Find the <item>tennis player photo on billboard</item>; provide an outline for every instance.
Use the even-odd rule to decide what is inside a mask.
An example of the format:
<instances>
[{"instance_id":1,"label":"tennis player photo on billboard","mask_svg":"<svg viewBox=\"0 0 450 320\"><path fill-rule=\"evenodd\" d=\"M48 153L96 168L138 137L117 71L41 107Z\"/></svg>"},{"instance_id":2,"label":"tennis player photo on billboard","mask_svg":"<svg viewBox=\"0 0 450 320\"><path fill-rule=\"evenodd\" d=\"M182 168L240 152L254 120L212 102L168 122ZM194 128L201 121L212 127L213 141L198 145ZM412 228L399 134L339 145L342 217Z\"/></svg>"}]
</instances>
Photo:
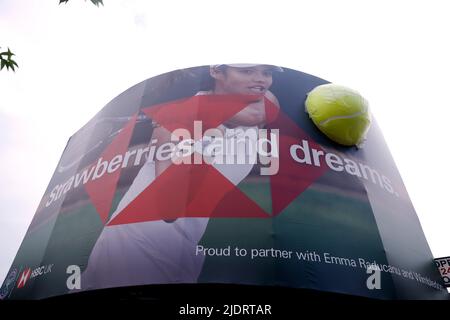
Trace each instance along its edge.
<instances>
[{"instance_id":1,"label":"tennis player photo on billboard","mask_svg":"<svg viewBox=\"0 0 450 320\"><path fill-rule=\"evenodd\" d=\"M298 288L382 299L445 299L447 294L416 214L372 111L373 107L356 89L333 83L303 72L271 64L232 63L209 65L172 71L138 83L113 99L92 119L70 138L1 289L0 299L39 299L108 288L173 284L228 284Z\"/></svg>"}]
</instances>

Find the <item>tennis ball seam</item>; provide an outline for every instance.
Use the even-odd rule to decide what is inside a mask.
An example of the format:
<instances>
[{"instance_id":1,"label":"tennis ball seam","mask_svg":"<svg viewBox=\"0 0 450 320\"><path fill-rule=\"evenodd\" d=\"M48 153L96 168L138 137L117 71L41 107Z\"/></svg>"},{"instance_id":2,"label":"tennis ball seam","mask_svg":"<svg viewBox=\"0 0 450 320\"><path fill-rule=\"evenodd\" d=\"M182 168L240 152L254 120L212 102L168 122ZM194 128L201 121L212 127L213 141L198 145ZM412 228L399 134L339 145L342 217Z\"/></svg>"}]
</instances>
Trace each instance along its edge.
<instances>
[{"instance_id":1,"label":"tennis ball seam","mask_svg":"<svg viewBox=\"0 0 450 320\"><path fill-rule=\"evenodd\" d=\"M319 125L326 125L328 122L339 119L349 119L363 115L367 113L367 109L362 111L361 111L348 115L337 115L329 118L320 122L319 121Z\"/></svg>"}]
</instances>

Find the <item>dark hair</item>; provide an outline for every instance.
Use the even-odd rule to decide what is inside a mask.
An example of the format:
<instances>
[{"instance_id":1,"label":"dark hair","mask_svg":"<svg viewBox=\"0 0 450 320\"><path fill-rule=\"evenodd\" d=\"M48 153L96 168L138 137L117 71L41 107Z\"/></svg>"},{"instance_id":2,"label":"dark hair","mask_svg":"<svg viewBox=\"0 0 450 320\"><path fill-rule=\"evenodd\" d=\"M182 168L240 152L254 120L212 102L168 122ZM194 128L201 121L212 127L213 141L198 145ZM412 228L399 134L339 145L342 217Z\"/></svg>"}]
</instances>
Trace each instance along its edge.
<instances>
[{"instance_id":1,"label":"dark hair","mask_svg":"<svg viewBox=\"0 0 450 320\"><path fill-rule=\"evenodd\" d=\"M202 66L200 67L196 67L177 70L154 77L147 80L145 92L143 99L143 106L148 106L188 97L195 95L195 94L200 91L214 90L214 80L210 75L209 66Z\"/></svg>"}]
</instances>

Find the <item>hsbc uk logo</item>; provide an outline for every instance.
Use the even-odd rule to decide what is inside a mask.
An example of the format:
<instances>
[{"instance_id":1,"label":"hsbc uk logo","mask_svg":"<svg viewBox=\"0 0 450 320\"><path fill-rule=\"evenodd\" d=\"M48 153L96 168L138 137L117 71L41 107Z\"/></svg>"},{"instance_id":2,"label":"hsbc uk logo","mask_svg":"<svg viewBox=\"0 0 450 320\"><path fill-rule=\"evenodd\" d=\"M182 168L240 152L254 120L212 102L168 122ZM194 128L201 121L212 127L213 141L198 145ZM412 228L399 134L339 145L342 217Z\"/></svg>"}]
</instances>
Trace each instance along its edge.
<instances>
[{"instance_id":1,"label":"hsbc uk logo","mask_svg":"<svg viewBox=\"0 0 450 320\"><path fill-rule=\"evenodd\" d=\"M36 278L42 276L46 274L51 273L53 265L54 264L48 264L50 265L46 265L40 266L34 269L29 268L26 268L20 273L17 284L17 289L23 288L27 283L30 279Z\"/></svg>"}]
</instances>

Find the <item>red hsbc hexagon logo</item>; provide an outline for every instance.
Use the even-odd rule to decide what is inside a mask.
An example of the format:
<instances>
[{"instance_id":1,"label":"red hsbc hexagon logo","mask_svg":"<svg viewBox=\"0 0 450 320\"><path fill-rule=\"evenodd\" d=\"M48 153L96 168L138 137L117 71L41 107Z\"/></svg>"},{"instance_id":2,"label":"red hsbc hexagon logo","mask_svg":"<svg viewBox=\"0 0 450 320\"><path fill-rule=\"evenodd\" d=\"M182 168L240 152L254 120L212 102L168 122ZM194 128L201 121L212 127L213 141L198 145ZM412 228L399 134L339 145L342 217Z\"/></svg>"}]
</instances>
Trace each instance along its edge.
<instances>
[{"instance_id":1,"label":"red hsbc hexagon logo","mask_svg":"<svg viewBox=\"0 0 450 320\"><path fill-rule=\"evenodd\" d=\"M108 220L121 169L86 183L85 188L103 223L108 226L182 217L241 217L270 218L279 214L296 198L328 170L325 166L314 167L298 165L289 155L291 145L302 139L308 140L315 149L322 150L320 146L312 141L304 131L266 97L264 101L265 112L268 118L267 129L279 131L279 146L280 158L279 171L270 177L272 204L271 213L266 212L210 164L193 164L171 165L110 221ZM200 121L204 130L216 127L246 107L251 97L245 95L231 96L196 96L141 109L150 118L170 132L179 129L187 130L196 141L195 126L196 121ZM127 150L133 131L137 116L135 115L101 155L101 159L111 161L118 154L122 154ZM201 181L203 182L192 186L172 182L183 180L183 176L192 181ZM214 107L215 112L209 112ZM178 195L175 199L172 194Z\"/></svg>"},{"instance_id":2,"label":"red hsbc hexagon logo","mask_svg":"<svg viewBox=\"0 0 450 320\"><path fill-rule=\"evenodd\" d=\"M17 286L17 288L21 288L25 286L26 283L30 277L31 273L31 269L29 268L27 268L20 274L19 279Z\"/></svg>"}]
</instances>

